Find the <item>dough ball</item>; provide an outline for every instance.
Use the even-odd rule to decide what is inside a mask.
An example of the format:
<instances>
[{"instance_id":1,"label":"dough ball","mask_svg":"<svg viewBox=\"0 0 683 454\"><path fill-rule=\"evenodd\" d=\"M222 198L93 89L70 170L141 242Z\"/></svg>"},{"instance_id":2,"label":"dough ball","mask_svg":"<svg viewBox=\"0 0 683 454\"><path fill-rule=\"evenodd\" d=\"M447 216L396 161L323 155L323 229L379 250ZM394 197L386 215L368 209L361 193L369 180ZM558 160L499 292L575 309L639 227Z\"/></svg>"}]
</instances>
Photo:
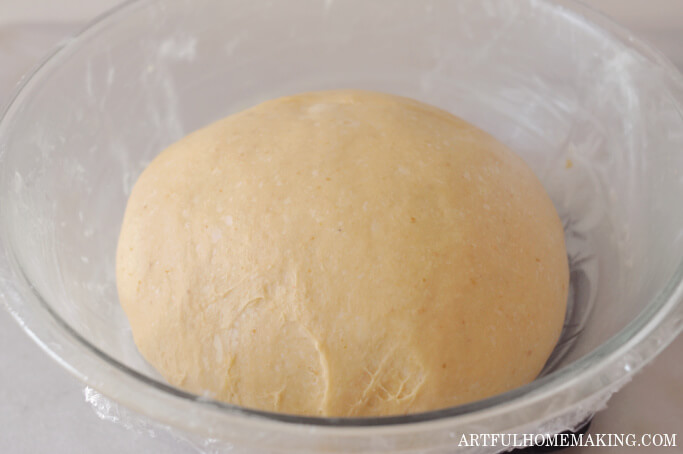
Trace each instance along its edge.
<instances>
[{"instance_id":1,"label":"dough ball","mask_svg":"<svg viewBox=\"0 0 683 454\"><path fill-rule=\"evenodd\" d=\"M491 396L532 381L543 367L561 332L567 296L568 270L561 222L541 184L523 161L491 136L445 111L406 98L363 91L323 91L276 99L228 117L190 135L166 149L145 170L134 187L125 214L117 253L117 276L120 299L141 354L174 386L245 407L295 414L334 416L396 415L448 407Z\"/></svg>"}]
</instances>

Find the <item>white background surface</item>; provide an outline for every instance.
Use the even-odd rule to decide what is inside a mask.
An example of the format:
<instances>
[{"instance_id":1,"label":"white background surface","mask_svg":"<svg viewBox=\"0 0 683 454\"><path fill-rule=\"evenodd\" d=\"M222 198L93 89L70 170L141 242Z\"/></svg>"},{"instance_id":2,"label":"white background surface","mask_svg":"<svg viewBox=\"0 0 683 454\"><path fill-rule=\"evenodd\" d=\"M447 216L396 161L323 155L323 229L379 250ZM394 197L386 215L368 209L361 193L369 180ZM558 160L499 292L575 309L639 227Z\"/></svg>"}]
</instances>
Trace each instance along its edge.
<instances>
[{"instance_id":1,"label":"white background surface","mask_svg":"<svg viewBox=\"0 0 683 454\"><path fill-rule=\"evenodd\" d=\"M152 438L145 434L135 433L115 424L100 420L84 400L82 385L50 359L27 337L4 310L0 310L0 453L181 453L196 452L192 447L178 444L166 437ZM676 433L678 448L574 448L564 451L568 454L601 453L683 453L683 335L611 400L607 409L597 415L591 429L591 433ZM18 80L57 42L77 30L87 21L116 4L118 0L0 0L0 105L5 103ZM586 3L602 10L660 49L683 70L683 0L588 0Z\"/></svg>"}]
</instances>

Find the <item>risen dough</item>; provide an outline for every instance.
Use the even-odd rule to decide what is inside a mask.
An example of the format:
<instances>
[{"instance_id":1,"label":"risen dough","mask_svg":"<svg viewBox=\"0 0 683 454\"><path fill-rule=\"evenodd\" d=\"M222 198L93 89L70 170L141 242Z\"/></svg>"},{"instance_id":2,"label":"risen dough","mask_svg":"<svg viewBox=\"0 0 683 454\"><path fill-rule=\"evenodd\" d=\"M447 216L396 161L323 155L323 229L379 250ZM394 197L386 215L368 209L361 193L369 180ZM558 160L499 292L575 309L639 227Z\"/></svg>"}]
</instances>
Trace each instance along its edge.
<instances>
[{"instance_id":1,"label":"risen dough","mask_svg":"<svg viewBox=\"0 0 683 454\"><path fill-rule=\"evenodd\" d=\"M405 98L362 91L326 91L275 99L224 119L187 136L161 153L141 175L128 202L118 247L117 272L119 295L141 354L173 385L243 406L297 414L347 416L402 414L446 407L490 396L534 380L561 334L567 294L568 270L561 222L542 186L523 161L486 133L444 111Z\"/></svg>"}]
</instances>

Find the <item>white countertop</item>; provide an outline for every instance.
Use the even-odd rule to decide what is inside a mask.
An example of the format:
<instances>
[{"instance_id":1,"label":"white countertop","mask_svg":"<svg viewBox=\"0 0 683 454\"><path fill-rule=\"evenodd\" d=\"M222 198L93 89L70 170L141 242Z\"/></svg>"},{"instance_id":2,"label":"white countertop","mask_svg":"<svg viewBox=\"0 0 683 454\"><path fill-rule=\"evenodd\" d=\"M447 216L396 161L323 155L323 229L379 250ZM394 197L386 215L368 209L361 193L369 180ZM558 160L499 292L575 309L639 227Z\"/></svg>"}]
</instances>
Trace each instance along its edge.
<instances>
[{"instance_id":1,"label":"white countertop","mask_svg":"<svg viewBox=\"0 0 683 454\"><path fill-rule=\"evenodd\" d=\"M170 454L196 452L192 447L178 443L163 435L152 438L146 433L134 432L116 424L99 419L84 398L83 385L44 354L22 331L5 310L0 310L0 453L138 453L161 452ZM608 408L597 415L591 428L591 433L676 433L679 441L677 448L627 448L626 452L636 454L655 452L683 452L683 338L682 335L651 364L610 400ZM114 0L0 0L0 105L4 104L19 79L56 43L76 30L85 22L118 2ZM666 53L683 70L683 0L589 0L585 2L606 12ZM571 454L624 452L624 448L574 448L562 451Z\"/></svg>"}]
</instances>

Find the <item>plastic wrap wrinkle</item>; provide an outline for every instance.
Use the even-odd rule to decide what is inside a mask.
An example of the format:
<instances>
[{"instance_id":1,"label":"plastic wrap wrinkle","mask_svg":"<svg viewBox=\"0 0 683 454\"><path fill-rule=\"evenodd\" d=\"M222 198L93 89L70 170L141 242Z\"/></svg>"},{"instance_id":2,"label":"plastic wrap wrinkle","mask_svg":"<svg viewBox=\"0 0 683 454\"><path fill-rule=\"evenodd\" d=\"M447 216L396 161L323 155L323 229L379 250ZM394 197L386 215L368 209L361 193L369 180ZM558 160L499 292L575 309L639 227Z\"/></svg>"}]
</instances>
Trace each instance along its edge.
<instances>
[{"instance_id":1,"label":"plastic wrap wrinkle","mask_svg":"<svg viewBox=\"0 0 683 454\"><path fill-rule=\"evenodd\" d=\"M143 416L139 415L112 401L90 387L85 387L83 391L85 401L90 404L95 414L104 421L117 424L136 433L154 438L165 438L190 448L195 452L203 454L234 453L238 453L231 444L209 438L193 439L183 434L178 430L151 420Z\"/></svg>"}]
</instances>

